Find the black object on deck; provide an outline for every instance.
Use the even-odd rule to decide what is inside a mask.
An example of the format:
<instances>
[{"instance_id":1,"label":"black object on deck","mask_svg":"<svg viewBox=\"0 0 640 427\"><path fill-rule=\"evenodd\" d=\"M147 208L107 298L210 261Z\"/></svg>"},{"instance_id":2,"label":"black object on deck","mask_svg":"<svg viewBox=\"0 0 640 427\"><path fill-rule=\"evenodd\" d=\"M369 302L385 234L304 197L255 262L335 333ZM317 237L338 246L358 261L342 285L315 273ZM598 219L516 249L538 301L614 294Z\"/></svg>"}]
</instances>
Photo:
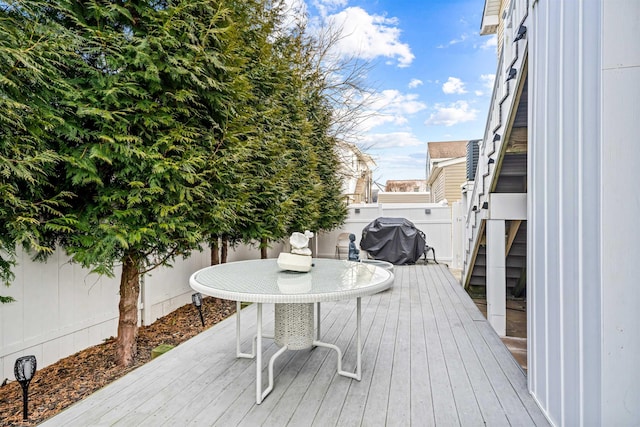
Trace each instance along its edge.
<instances>
[{"instance_id":1,"label":"black object on deck","mask_svg":"<svg viewBox=\"0 0 640 427\"><path fill-rule=\"evenodd\" d=\"M375 259L390 262L393 264L413 264L424 255L426 260L426 252L433 249L427 246L424 233L416 228L412 222L404 218L399 218L379 217L367 225L362 232L362 238L359 246Z\"/></svg>"}]
</instances>

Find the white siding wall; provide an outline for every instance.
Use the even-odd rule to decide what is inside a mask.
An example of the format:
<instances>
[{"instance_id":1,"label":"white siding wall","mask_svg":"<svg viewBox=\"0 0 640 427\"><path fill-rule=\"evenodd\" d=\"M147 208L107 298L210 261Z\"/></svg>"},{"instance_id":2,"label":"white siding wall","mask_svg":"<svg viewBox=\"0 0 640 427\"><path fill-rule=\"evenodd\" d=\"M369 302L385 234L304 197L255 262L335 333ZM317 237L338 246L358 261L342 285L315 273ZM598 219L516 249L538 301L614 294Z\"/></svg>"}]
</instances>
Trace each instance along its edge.
<instances>
[{"instance_id":1,"label":"white siding wall","mask_svg":"<svg viewBox=\"0 0 640 427\"><path fill-rule=\"evenodd\" d=\"M640 25L640 3L635 0L608 0L566 1L539 0L532 3L529 20L529 186L528 214L529 388L552 422L557 425L636 425L640 419L640 370L637 363L640 350L640 287L637 280L640 230L640 194L637 187L640 180L640 151L637 142L640 131L640 46L637 35Z\"/></svg>"},{"instance_id":2,"label":"white siding wall","mask_svg":"<svg viewBox=\"0 0 640 427\"><path fill-rule=\"evenodd\" d=\"M640 369L638 363L640 356L640 272L638 259L640 255L640 194L637 187L640 182L640 147L638 143L640 132L640 45L638 33L640 29L640 2L633 0L609 0L603 2L602 18L603 38L602 77L602 193L601 197L602 217L602 273L603 281L602 304L603 332L602 419L609 424L640 424Z\"/></svg>"}]
</instances>

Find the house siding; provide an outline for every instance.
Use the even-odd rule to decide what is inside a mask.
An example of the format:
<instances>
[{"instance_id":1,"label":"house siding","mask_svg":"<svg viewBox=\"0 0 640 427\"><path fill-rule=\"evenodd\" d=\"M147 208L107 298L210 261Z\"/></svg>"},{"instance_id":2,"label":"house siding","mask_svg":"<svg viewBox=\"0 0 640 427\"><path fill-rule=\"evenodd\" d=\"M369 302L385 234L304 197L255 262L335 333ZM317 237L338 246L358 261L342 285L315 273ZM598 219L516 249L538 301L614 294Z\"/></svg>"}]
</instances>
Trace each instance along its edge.
<instances>
[{"instance_id":1,"label":"house siding","mask_svg":"<svg viewBox=\"0 0 640 427\"><path fill-rule=\"evenodd\" d=\"M446 199L450 203L460 200L462 197L461 186L466 180L466 164L463 160L463 162L445 166L439 169L437 173L437 176L431 185L431 202L436 203Z\"/></svg>"},{"instance_id":2,"label":"house siding","mask_svg":"<svg viewBox=\"0 0 640 427\"><path fill-rule=\"evenodd\" d=\"M454 165L448 166L444 168L445 184L445 197L449 203L451 203L460 200L462 196L461 191L461 186L466 180L466 163L462 162Z\"/></svg>"},{"instance_id":3,"label":"house siding","mask_svg":"<svg viewBox=\"0 0 640 427\"><path fill-rule=\"evenodd\" d=\"M500 21L497 30L497 52L501 52L504 42L505 20L501 17L508 6L510 0L501 0L499 16Z\"/></svg>"},{"instance_id":4,"label":"house siding","mask_svg":"<svg viewBox=\"0 0 640 427\"><path fill-rule=\"evenodd\" d=\"M528 22L529 79L528 250L528 381L530 391L554 425L636 425L640 419L640 371L637 367L637 356L640 352L640 321L636 310L640 303L640 289L637 285L637 241L640 231L637 213L640 207L637 136L640 132L640 124L634 116L640 108L640 48L634 35L640 16L640 3L632 0L591 0L587 2L562 2L537 0L530 2Z\"/></svg>"},{"instance_id":5,"label":"house siding","mask_svg":"<svg viewBox=\"0 0 640 427\"><path fill-rule=\"evenodd\" d=\"M439 175L432 185L431 188L432 202L437 203L444 199L446 194L445 181L445 174L442 170Z\"/></svg>"},{"instance_id":6,"label":"house siding","mask_svg":"<svg viewBox=\"0 0 640 427\"><path fill-rule=\"evenodd\" d=\"M427 192L379 192L378 195L378 203L428 203L430 200L430 194Z\"/></svg>"}]
</instances>

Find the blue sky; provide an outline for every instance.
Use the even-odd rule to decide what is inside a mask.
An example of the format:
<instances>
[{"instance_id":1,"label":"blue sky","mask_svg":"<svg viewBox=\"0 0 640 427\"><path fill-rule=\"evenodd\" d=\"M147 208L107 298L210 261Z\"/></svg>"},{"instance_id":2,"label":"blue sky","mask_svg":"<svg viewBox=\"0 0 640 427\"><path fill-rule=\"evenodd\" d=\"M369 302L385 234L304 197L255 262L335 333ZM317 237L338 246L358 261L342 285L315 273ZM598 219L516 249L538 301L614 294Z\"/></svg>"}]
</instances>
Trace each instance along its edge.
<instances>
[{"instance_id":1,"label":"blue sky","mask_svg":"<svg viewBox=\"0 0 640 427\"><path fill-rule=\"evenodd\" d=\"M292 3L301 1L311 19L322 19L335 23L343 29L343 39L335 48L347 55L357 55L373 64L367 75L367 84L375 90L371 104L376 113L360 125L357 144L374 157L378 166L373 178L382 185L389 179L424 179L427 141L467 140L479 138L483 136L497 62L495 36L479 36L479 29L485 0L286 0Z\"/></svg>"}]
</instances>

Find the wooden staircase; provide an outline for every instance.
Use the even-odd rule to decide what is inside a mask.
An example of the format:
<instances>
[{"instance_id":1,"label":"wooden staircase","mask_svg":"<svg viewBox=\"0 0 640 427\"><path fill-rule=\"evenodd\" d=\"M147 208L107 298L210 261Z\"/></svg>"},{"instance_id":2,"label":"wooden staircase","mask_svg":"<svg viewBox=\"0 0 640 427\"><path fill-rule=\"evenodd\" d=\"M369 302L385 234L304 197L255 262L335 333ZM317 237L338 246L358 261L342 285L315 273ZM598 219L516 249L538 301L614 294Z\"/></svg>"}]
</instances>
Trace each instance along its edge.
<instances>
[{"instance_id":1,"label":"wooden staircase","mask_svg":"<svg viewBox=\"0 0 640 427\"><path fill-rule=\"evenodd\" d=\"M507 228L507 233L506 237L508 252L506 256L506 274L507 298L520 298L525 297L526 291L526 277L527 231L526 221L517 221L518 225L514 224L516 221L509 221L512 223ZM477 296L485 295L486 291L486 245L483 240L479 246L467 288L470 294ZM512 227L517 227L513 238L509 239L509 229ZM511 239L511 245L507 243Z\"/></svg>"}]
</instances>

